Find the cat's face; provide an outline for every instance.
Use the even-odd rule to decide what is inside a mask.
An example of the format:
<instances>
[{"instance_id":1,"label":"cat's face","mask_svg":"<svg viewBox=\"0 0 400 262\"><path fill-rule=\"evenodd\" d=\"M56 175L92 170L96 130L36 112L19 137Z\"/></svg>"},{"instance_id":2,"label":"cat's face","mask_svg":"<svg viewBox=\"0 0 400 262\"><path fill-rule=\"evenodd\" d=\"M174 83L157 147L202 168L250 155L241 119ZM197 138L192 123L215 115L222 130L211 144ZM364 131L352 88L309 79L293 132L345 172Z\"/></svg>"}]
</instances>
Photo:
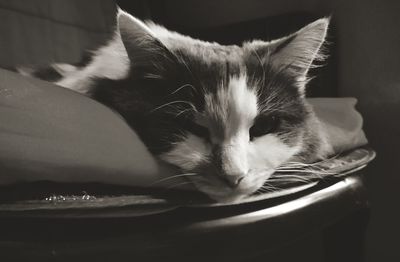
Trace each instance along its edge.
<instances>
[{"instance_id":1,"label":"cat's face","mask_svg":"<svg viewBox=\"0 0 400 262\"><path fill-rule=\"evenodd\" d=\"M160 154L160 158L169 163L181 167L184 172L199 174L194 176L187 176L197 188L206 193L214 199L229 201L252 193L261 188L278 166L287 161L302 149L302 126L307 116L307 110L295 86L285 86L291 83L287 81L280 83L278 79L273 92L269 85L260 81L251 80L257 76L252 76L251 69L247 67L246 71L251 75L229 75L227 81L213 83L215 90L202 93L204 97L203 105L190 114L188 121L192 127L187 128L181 127L182 134L177 134L178 138L173 143L169 151Z\"/></svg>"},{"instance_id":2,"label":"cat's face","mask_svg":"<svg viewBox=\"0 0 400 262\"><path fill-rule=\"evenodd\" d=\"M303 142L305 138L305 126L309 117L309 110L304 99L304 86L308 69L317 55L326 33L327 19L319 20L286 38L271 42L256 41L245 43L241 46L223 46L213 43L207 43L176 34L154 25L146 26L126 14L122 14L119 18L121 36L132 64L130 82L135 84L135 96L141 101L126 114L133 119L131 123L149 149L162 160L181 169L183 173L191 173L187 178L200 190L218 201L232 201L253 193L262 187L266 180L274 173L275 169L303 150Z\"/></svg>"}]
</instances>

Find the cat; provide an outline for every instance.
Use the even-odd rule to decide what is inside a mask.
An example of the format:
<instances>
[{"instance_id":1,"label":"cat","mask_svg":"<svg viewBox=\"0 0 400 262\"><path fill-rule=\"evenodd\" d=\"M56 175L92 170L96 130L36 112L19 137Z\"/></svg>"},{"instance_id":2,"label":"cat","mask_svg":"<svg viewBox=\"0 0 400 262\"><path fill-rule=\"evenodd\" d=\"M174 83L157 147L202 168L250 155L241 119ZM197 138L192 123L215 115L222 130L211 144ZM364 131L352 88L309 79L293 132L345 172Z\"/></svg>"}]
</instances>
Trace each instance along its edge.
<instances>
[{"instance_id":1,"label":"cat","mask_svg":"<svg viewBox=\"0 0 400 262\"><path fill-rule=\"evenodd\" d=\"M151 22L144 22L119 9L116 29L112 39L105 45L96 50L88 60L80 65L54 64L44 69L20 69L21 74L42 78L91 97L118 112L137 133L152 154L163 161L180 169L197 189L216 201L227 202L236 201L259 190L277 169L289 162L309 163L324 158L333 151L312 108L305 99L305 90L308 79L307 74L314 62L323 59L322 49L330 18L322 18L288 36L268 42L257 40L245 42L240 46L233 45L225 46L217 43L198 40L169 30Z\"/></svg>"}]
</instances>

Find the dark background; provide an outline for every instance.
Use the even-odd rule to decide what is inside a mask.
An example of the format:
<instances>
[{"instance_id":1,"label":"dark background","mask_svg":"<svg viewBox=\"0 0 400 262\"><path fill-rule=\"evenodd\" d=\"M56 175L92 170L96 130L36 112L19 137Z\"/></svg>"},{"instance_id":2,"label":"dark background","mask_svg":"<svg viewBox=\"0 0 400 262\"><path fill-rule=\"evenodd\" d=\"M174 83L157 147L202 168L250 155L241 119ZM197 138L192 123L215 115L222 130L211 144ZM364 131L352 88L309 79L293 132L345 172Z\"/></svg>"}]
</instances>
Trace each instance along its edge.
<instances>
[{"instance_id":1,"label":"dark background","mask_svg":"<svg viewBox=\"0 0 400 262\"><path fill-rule=\"evenodd\" d=\"M332 27L330 33L330 47L331 57L326 67L316 74L321 75L312 83L310 94L316 96L350 96L358 98L358 108L365 120L365 131L372 147L377 151L378 157L367 168L367 185L369 189L372 210L372 214L367 234L367 261L400 261L399 245L400 227L398 223L400 219L399 205L397 201L400 197L400 177L398 171L400 140L400 31L400 2L395 0L336 0L207 0L200 1L188 0L170 0L168 1L118 1L122 7L144 18L152 18L170 28L186 32L192 35L228 43L234 42L247 38L272 38L291 31L315 18L332 14ZM113 1L43 0L0 0L0 67L10 68L18 64L46 64L50 62L78 62L84 49L96 47L109 37L114 19L115 8Z\"/></svg>"}]
</instances>

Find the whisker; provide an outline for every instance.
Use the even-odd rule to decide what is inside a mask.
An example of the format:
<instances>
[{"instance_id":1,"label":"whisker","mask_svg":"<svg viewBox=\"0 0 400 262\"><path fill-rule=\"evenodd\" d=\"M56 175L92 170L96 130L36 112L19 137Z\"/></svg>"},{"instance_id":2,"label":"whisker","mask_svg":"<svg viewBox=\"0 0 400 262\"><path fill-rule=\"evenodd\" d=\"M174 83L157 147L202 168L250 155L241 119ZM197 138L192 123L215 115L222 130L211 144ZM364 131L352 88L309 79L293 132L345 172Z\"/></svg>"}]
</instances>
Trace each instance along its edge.
<instances>
[{"instance_id":1,"label":"whisker","mask_svg":"<svg viewBox=\"0 0 400 262\"><path fill-rule=\"evenodd\" d=\"M181 86L171 93L171 95L176 93L180 91L181 90L186 87L190 87L195 91L196 91L195 87L193 85L186 83L188 84L185 84Z\"/></svg>"},{"instance_id":2,"label":"whisker","mask_svg":"<svg viewBox=\"0 0 400 262\"><path fill-rule=\"evenodd\" d=\"M187 113L185 112L189 112L193 110L192 108L186 108L188 109L181 110L179 113L175 114L175 117L179 117L181 115Z\"/></svg>"},{"instance_id":3,"label":"whisker","mask_svg":"<svg viewBox=\"0 0 400 262\"><path fill-rule=\"evenodd\" d=\"M191 103L187 101L179 100L175 101L169 102L157 107L150 111L150 113L154 113L153 112L158 110L164 107L169 106L173 104L180 103L186 104L191 107L194 111L197 111L194 105Z\"/></svg>"},{"instance_id":4,"label":"whisker","mask_svg":"<svg viewBox=\"0 0 400 262\"><path fill-rule=\"evenodd\" d=\"M187 181L188 182L184 182L173 185L166 188L166 190L168 190L178 187L189 184L193 184L191 182Z\"/></svg>"},{"instance_id":5,"label":"whisker","mask_svg":"<svg viewBox=\"0 0 400 262\"><path fill-rule=\"evenodd\" d=\"M277 190L277 188L275 187L266 187L264 186L259 189L261 189L265 192L272 192Z\"/></svg>"},{"instance_id":6,"label":"whisker","mask_svg":"<svg viewBox=\"0 0 400 262\"><path fill-rule=\"evenodd\" d=\"M291 161L285 163L285 167L287 164L288 166L293 165L310 166L315 166L332 160L335 159L340 156L340 153L339 153L332 156L313 163L305 163L301 162Z\"/></svg>"},{"instance_id":7,"label":"whisker","mask_svg":"<svg viewBox=\"0 0 400 262\"><path fill-rule=\"evenodd\" d=\"M256 57L261 67L263 72L262 77L262 81L261 79L262 87L265 83L266 79L266 72L263 61L262 60L257 51L254 48L251 50L253 54L255 54Z\"/></svg>"},{"instance_id":8,"label":"whisker","mask_svg":"<svg viewBox=\"0 0 400 262\"><path fill-rule=\"evenodd\" d=\"M267 186L269 187L264 186L260 188L255 192L264 193L269 193L277 191L281 190L280 189L274 186L273 187Z\"/></svg>"},{"instance_id":9,"label":"whisker","mask_svg":"<svg viewBox=\"0 0 400 262\"><path fill-rule=\"evenodd\" d=\"M314 173L327 174L331 172L325 169L312 167L302 167L304 168L293 167L292 168L288 167L286 168L280 168L276 169L276 172L281 173L289 172L292 173L296 172L301 173Z\"/></svg>"},{"instance_id":10,"label":"whisker","mask_svg":"<svg viewBox=\"0 0 400 262\"><path fill-rule=\"evenodd\" d=\"M168 180L177 178L191 176L195 176L199 174L195 173L185 173L187 174L182 174L170 176L159 180L154 182L150 184L150 186L163 182L168 181Z\"/></svg>"},{"instance_id":11,"label":"whisker","mask_svg":"<svg viewBox=\"0 0 400 262\"><path fill-rule=\"evenodd\" d=\"M309 182L313 181L309 178L299 176L287 175L289 176L276 177L272 177L270 178L271 182L277 182L288 181L295 182L299 181L304 182Z\"/></svg>"},{"instance_id":12,"label":"whisker","mask_svg":"<svg viewBox=\"0 0 400 262\"><path fill-rule=\"evenodd\" d=\"M255 192L253 193L257 194L261 193L261 194L269 192L268 191L268 190L264 188L260 187L262 188L260 188Z\"/></svg>"}]
</instances>

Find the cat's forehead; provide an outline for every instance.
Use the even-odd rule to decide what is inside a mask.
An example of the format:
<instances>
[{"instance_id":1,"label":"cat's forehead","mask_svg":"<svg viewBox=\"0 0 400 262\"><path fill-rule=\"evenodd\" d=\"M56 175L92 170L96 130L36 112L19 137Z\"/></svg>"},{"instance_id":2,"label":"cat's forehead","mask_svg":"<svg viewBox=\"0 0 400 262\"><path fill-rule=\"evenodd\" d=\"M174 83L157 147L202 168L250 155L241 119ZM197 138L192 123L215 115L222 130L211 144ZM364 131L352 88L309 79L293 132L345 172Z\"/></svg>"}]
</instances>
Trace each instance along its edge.
<instances>
[{"instance_id":1,"label":"cat's forehead","mask_svg":"<svg viewBox=\"0 0 400 262\"><path fill-rule=\"evenodd\" d=\"M179 57L181 62L196 74L203 79L213 78L219 81L232 75L238 76L240 74L245 72L245 63L243 59L243 52L241 48L237 46L224 46L214 43L200 42L190 43L175 46L171 51Z\"/></svg>"},{"instance_id":2,"label":"cat's forehead","mask_svg":"<svg viewBox=\"0 0 400 262\"><path fill-rule=\"evenodd\" d=\"M214 43L203 42L199 41L195 41L194 43L189 43L191 42L177 44L172 50L174 52L184 54L193 58L200 59L206 63L215 63L228 61L232 63L240 63L242 59L243 52L241 48L237 46L233 45L225 46Z\"/></svg>"},{"instance_id":3,"label":"cat's forehead","mask_svg":"<svg viewBox=\"0 0 400 262\"><path fill-rule=\"evenodd\" d=\"M215 140L220 142L235 139L243 133L246 135L248 129L252 124L255 118L258 114L258 99L256 90L248 85L247 76L244 74L236 76L232 76L225 82L222 81L216 93L205 93L204 113L203 111L200 115L205 117L200 119L200 124L205 125L211 132Z\"/></svg>"},{"instance_id":4,"label":"cat's forehead","mask_svg":"<svg viewBox=\"0 0 400 262\"><path fill-rule=\"evenodd\" d=\"M194 59L198 58L204 62L215 63L228 60L232 62L239 62L242 58L243 51L242 48L236 45L221 45L215 42L209 42L197 39L168 30L163 27L156 24L150 23L148 25L156 37L172 52L178 55L180 54L185 56Z\"/></svg>"}]
</instances>

